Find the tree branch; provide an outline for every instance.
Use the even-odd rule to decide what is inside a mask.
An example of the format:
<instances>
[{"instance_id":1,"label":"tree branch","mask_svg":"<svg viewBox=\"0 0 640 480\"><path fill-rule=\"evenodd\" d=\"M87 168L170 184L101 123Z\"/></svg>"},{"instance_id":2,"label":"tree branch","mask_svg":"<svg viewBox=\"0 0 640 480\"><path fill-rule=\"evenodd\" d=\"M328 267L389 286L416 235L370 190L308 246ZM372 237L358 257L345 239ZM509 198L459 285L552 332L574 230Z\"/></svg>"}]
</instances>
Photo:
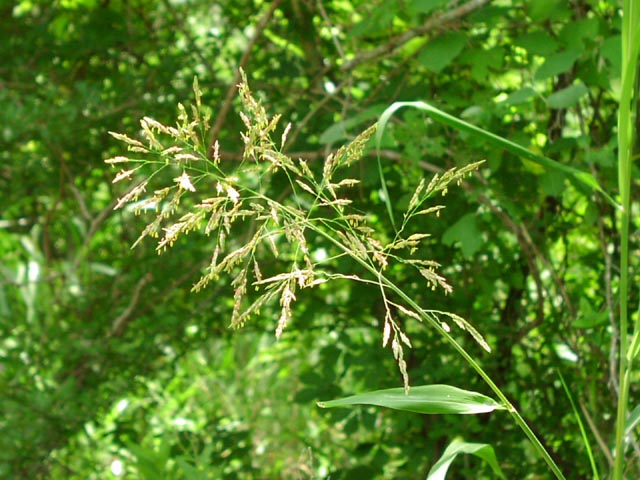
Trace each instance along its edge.
<instances>
[{"instance_id":1,"label":"tree branch","mask_svg":"<svg viewBox=\"0 0 640 480\"><path fill-rule=\"evenodd\" d=\"M441 28L445 25L459 19L489 3L492 0L470 0L470 1L452 10L446 12L440 15L429 18L426 23L421 26L408 31L392 39L387 43L365 52L351 60L343 64L340 68L343 72L352 70L361 64L386 55L392 54L414 38L425 35L433 30Z\"/></svg>"},{"instance_id":2,"label":"tree branch","mask_svg":"<svg viewBox=\"0 0 640 480\"><path fill-rule=\"evenodd\" d=\"M152 273L148 273L142 278L141 278L135 287L129 304L125 309L114 321L112 325L111 337L118 337L123 334L128 324L133 317L134 312L138 304L142 290L153 278Z\"/></svg>"}]
</instances>

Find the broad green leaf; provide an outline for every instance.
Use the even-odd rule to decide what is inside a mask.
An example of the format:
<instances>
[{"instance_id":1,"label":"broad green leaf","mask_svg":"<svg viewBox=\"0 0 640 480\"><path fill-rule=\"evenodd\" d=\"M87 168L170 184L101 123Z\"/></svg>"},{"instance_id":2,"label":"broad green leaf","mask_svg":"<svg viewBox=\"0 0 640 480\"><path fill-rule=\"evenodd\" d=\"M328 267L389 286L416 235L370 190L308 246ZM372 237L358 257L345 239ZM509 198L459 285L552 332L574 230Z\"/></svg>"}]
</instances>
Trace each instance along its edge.
<instances>
[{"instance_id":1,"label":"broad green leaf","mask_svg":"<svg viewBox=\"0 0 640 480\"><path fill-rule=\"evenodd\" d=\"M596 327L596 326L608 323L608 311L606 310L601 312L594 310L589 301L584 297L580 297L578 318L571 324L576 328L587 329Z\"/></svg>"},{"instance_id":2,"label":"broad green leaf","mask_svg":"<svg viewBox=\"0 0 640 480\"><path fill-rule=\"evenodd\" d=\"M208 476L206 472L201 472L193 465L183 458L176 458L175 462L182 472L187 479L192 480L205 480Z\"/></svg>"},{"instance_id":3,"label":"broad green leaf","mask_svg":"<svg viewBox=\"0 0 640 480\"><path fill-rule=\"evenodd\" d=\"M463 132L471 134L484 140L489 144L503 149L523 159L528 160L549 169L565 173L580 183L601 194L615 207L619 208L617 202L600 186L592 175L538 154L522 146L451 115L425 102L419 101L412 102L397 102L388 107L380 117L376 134L376 148L379 154L382 136L389 120L396 111L405 107L414 108L429 113L434 120ZM380 156L378 153L378 163L383 188L386 188L382 173ZM386 198L387 209L393 222L390 199Z\"/></svg>"},{"instance_id":4,"label":"broad green leaf","mask_svg":"<svg viewBox=\"0 0 640 480\"><path fill-rule=\"evenodd\" d=\"M585 59L581 59L577 65L575 71L575 77L580 79L586 85L590 87L595 87L606 90L610 88L610 73L609 68L604 67L602 60L594 56L592 56Z\"/></svg>"},{"instance_id":5,"label":"broad green leaf","mask_svg":"<svg viewBox=\"0 0 640 480\"><path fill-rule=\"evenodd\" d=\"M616 157L613 148L611 144L599 149L591 149L586 152L585 159L586 163L594 163L600 167L607 168L612 168L616 167Z\"/></svg>"},{"instance_id":6,"label":"broad green leaf","mask_svg":"<svg viewBox=\"0 0 640 480\"><path fill-rule=\"evenodd\" d=\"M549 196L559 196L565 188L564 184L566 177L562 174L560 174L553 172L546 171L539 177L538 181L543 193Z\"/></svg>"},{"instance_id":7,"label":"broad green leaf","mask_svg":"<svg viewBox=\"0 0 640 480\"><path fill-rule=\"evenodd\" d=\"M501 69L504 64L504 59L506 54L504 48L500 47L494 47L489 49L479 48L474 48L466 49L463 56L460 61L469 66L473 78L477 81L482 83L485 82L490 69Z\"/></svg>"},{"instance_id":8,"label":"broad green leaf","mask_svg":"<svg viewBox=\"0 0 640 480\"><path fill-rule=\"evenodd\" d=\"M498 477L505 478L505 477L499 465L492 445L481 443L469 443L457 440L453 440L448 446L440 458L432 467L427 476L426 480L444 480L450 465L457 456L461 454L473 454L488 463Z\"/></svg>"},{"instance_id":9,"label":"broad green leaf","mask_svg":"<svg viewBox=\"0 0 640 480\"><path fill-rule=\"evenodd\" d=\"M575 84L551 94L547 99L547 104L550 108L559 109L568 108L574 106L582 97L588 93L587 87L581 82Z\"/></svg>"},{"instance_id":10,"label":"broad green leaf","mask_svg":"<svg viewBox=\"0 0 640 480\"><path fill-rule=\"evenodd\" d=\"M136 459L138 472L143 479L160 479L165 478L165 471L167 462L169 458L169 443L164 439L157 450L133 443L128 443L127 448L133 455Z\"/></svg>"},{"instance_id":11,"label":"broad green leaf","mask_svg":"<svg viewBox=\"0 0 640 480\"><path fill-rule=\"evenodd\" d=\"M349 34L356 37L371 34L378 34L382 31L385 31L391 24L398 11L398 4L397 0L389 0L373 9L368 16L365 16L363 20L357 24L350 30Z\"/></svg>"},{"instance_id":12,"label":"broad green leaf","mask_svg":"<svg viewBox=\"0 0 640 480\"><path fill-rule=\"evenodd\" d=\"M540 55L546 57L557 51L559 46L558 42L548 33L544 31L534 31L521 36L515 40L515 45L522 48L523 48L533 55Z\"/></svg>"},{"instance_id":13,"label":"broad green leaf","mask_svg":"<svg viewBox=\"0 0 640 480\"><path fill-rule=\"evenodd\" d=\"M419 55L418 60L419 63L435 73L438 73L451 63L462 51L466 43L466 37L463 33L451 32L442 35L428 42Z\"/></svg>"},{"instance_id":14,"label":"broad green leaf","mask_svg":"<svg viewBox=\"0 0 640 480\"><path fill-rule=\"evenodd\" d=\"M475 214L467 214L461 218L444 232L442 239L443 244L450 246L459 243L464 256L468 259L471 259L481 246L483 242L481 231L478 229Z\"/></svg>"},{"instance_id":15,"label":"broad green leaf","mask_svg":"<svg viewBox=\"0 0 640 480\"><path fill-rule=\"evenodd\" d=\"M537 95L537 92L533 88L529 87L524 87L512 93L503 102L510 105L517 105L526 103Z\"/></svg>"},{"instance_id":16,"label":"broad green leaf","mask_svg":"<svg viewBox=\"0 0 640 480\"><path fill-rule=\"evenodd\" d=\"M535 74L535 80L541 80L552 77L570 70L577 59L581 56L581 52L578 50L566 50L550 56L546 60L538 69Z\"/></svg>"},{"instance_id":17,"label":"broad green leaf","mask_svg":"<svg viewBox=\"0 0 640 480\"><path fill-rule=\"evenodd\" d=\"M444 6L450 1L448 0L411 0L410 7L414 12L424 14L428 14L435 10Z\"/></svg>"},{"instance_id":18,"label":"broad green leaf","mask_svg":"<svg viewBox=\"0 0 640 480\"><path fill-rule=\"evenodd\" d=\"M582 42L586 40L594 41L597 37L599 28L599 19L592 17L569 22L563 28L559 35L560 40L566 45L573 48L583 48Z\"/></svg>"},{"instance_id":19,"label":"broad green leaf","mask_svg":"<svg viewBox=\"0 0 640 480\"><path fill-rule=\"evenodd\" d=\"M604 40L600 48L600 52L603 58L606 59L610 66L609 71L609 77L613 79L618 79L621 75L621 68L622 48L621 46L622 40L620 35L614 35Z\"/></svg>"},{"instance_id":20,"label":"broad green leaf","mask_svg":"<svg viewBox=\"0 0 640 480\"><path fill-rule=\"evenodd\" d=\"M427 385L411 387L407 394L403 388L395 388L369 392L335 400L317 403L322 408L358 405L374 405L404 411L426 414L473 414L486 413L505 408L491 398L479 393L465 390L447 385Z\"/></svg>"},{"instance_id":21,"label":"broad green leaf","mask_svg":"<svg viewBox=\"0 0 640 480\"><path fill-rule=\"evenodd\" d=\"M529 0L526 5L527 5L527 12L530 18L536 22L540 22L550 18L555 18L554 14L555 14L559 7L558 3L562 3L555 0Z\"/></svg>"},{"instance_id":22,"label":"broad green leaf","mask_svg":"<svg viewBox=\"0 0 640 480\"><path fill-rule=\"evenodd\" d=\"M505 18L510 16L512 12L512 7L507 4L498 5L495 2L486 4L482 7L470 13L466 18L470 23L483 23L493 25L502 22Z\"/></svg>"}]
</instances>

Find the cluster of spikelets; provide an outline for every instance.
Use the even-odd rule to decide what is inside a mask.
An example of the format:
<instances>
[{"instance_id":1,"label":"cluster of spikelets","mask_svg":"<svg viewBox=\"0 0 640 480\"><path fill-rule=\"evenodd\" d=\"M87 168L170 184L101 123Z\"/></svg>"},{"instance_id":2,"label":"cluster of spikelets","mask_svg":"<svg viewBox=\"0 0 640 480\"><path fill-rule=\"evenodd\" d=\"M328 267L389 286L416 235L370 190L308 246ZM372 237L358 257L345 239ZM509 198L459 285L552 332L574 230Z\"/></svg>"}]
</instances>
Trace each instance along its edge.
<instances>
[{"instance_id":1,"label":"cluster of spikelets","mask_svg":"<svg viewBox=\"0 0 640 480\"><path fill-rule=\"evenodd\" d=\"M137 181L118 201L116 209L129 204L136 213L153 211L156 216L144 229L134 245L147 236L157 238L157 249L160 254L190 231L201 231L213 238L211 260L192 289L197 292L224 275L230 277L234 293L234 304L230 325L239 328L266 304L279 300L280 310L275 336L280 337L291 319L292 306L299 291L339 278L375 284L380 289L386 311L383 330L383 346L390 344L406 386L408 382L403 349L412 345L391 311L419 320L447 317L459 327L468 331L485 349L490 349L482 338L464 319L452 314L427 310L417 311L390 299L389 282L385 274L390 262L400 262L416 268L431 288L451 292L451 287L437 271L439 265L434 261L414 258L415 251L428 234L415 233L405 237L403 232L411 220L418 215L439 214L440 206L424 207L425 201L438 193L445 194L450 182L458 182L476 168L475 164L434 176L430 182L420 181L410 201L401 225L392 241L383 242L365 215L351 208L347 191L359 181L339 176L344 169L361 158L367 143L375 132L375 125L365 130L351 142L326 158L321 173L314 174L305 160L294 160L282 152L291 125L286 126L278 145L273 140L280 116L269 118L263 106L255 99L244 78L238 88L243 110L240 115L245 125L243 161L237 163L221 162L217 142L210 155L205 140L209 126L209 116L203 112L200 87L194 79L195 104L189 113L183 105L178 104L178 122L174 128L146 117L141 120L141 141L113 132L115 138L127 144L129 155L107 159L107 163L121 168L113 183L126 179ZM334 247L338 256L348 256L363 268L351 275L338 274L331 270L332 259L319 261L312 254L314 246L309 244L310 238L320 238ZM266 193L270 175L277 171L284 172L290 183L291 192L286 201L272 198ZM287 270L268 277L263 276L261 264L265 251L280 259L286 259ZM230 242L237 224L249 225L250 237L237 248L238 242ZM164 170L170 172L171 184L148 192L151 183ZM247 301L248 286L260 292L254 300ZM447 332L449 328L444 320L437 320ZM145 176L142 168L153 170Z\"/></svg>"}]
</instances>

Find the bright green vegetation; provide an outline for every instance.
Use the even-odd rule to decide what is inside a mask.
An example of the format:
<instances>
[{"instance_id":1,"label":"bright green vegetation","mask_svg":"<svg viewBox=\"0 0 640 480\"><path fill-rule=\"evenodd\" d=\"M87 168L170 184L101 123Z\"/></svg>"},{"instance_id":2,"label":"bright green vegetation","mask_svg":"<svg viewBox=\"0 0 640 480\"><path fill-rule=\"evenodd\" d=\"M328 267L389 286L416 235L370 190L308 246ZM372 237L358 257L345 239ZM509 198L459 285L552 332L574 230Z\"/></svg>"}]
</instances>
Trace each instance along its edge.
<instances>
[{"instance_id":1,"label":"bright green vegetation","mask_svg":"<svg viewBox=\"0 0 640 480\"><path fill-rule=\"evenodd\" d=\"M333 479L442 478L637 478L640 474L638 363L640 340L637 166L640 11L637 1L468 0L324 1L26 0L1 5L0 154L0 478L106 479L329 478Z\"/></svg>"}]
</instances>

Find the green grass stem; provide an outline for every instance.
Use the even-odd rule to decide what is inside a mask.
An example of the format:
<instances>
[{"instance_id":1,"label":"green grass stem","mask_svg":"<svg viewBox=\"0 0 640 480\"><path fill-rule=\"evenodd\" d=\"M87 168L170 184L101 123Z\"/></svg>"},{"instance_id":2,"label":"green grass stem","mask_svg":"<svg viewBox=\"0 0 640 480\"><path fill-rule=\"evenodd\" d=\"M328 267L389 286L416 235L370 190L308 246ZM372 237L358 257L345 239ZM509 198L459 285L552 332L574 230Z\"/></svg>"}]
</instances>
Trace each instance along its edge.
<instances>
[{"instance_id":1,"label":"green grass stem","mask_svg":"<svg viewBox=\"0 0 640 480\"><path fill-rule=\"evenodd\" d=\"M625 431L628 409L630 380L633 358L634 348L629 348L628 331L629 261L629 233L630 211L631 171L633 157L634 141L633 127L635 123L638 95L636 83L638 56L640 45L640 3L636 0L624 0L622 26L622 80L618 118L618 178L621 209L619 213L620 231L620 274L619 297L620 308L619 325L619 388L615 432L615 457L613 475L613 480L622 480L625 466ZM636 345L640 333L640 318L637 318L630 345Z\"/></svg>"}]
</instances>

